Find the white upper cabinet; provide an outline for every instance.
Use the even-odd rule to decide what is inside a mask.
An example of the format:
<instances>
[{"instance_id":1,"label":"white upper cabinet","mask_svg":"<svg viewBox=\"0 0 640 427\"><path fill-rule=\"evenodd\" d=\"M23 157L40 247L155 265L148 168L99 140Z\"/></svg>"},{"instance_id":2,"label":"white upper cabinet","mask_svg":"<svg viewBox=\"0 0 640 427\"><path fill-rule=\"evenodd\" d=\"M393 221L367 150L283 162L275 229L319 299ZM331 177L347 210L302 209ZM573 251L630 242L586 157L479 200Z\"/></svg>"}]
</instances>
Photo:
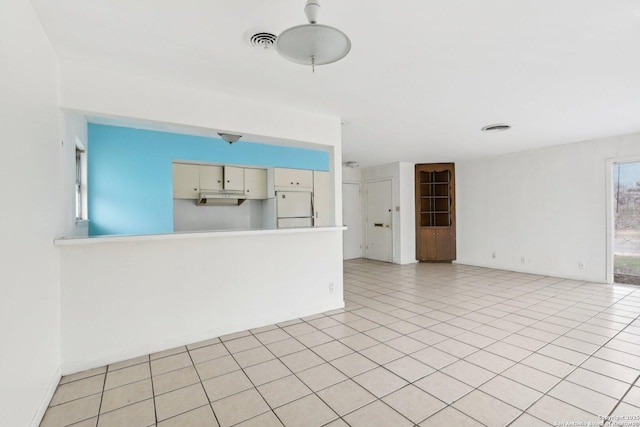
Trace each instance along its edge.
<instances>
[{"instance_id":1,"label":"white upper cabinet","mask_svg":"<svg viewBox=\"0 0 640 427\"><path fill-rule=\"evenodd\" d=\"M198 199L200 191L209 191L232 190L244 192L244 168L236 167L211 165L174 163L173 168L174 182L173 197L179 199Z\"/></svg>"},{"instance_id":2,"label":"white upper cabinet","mask_svg":"<svg viewBox=\"0 0 640 427\"><path fill-rule=\"evenodd\" d=\"M285 188L290 191L298 189L306 191L311 191L313 187L313 171L310 170L294 169L276 168L274 172L274 183L276 188Z\"/></svg>"},{"instance_id":3,"label":"white upper cabinet","mask_svg":"<svg viewBox=\"0 0 640 427\"><path fill-rule=\"evenodd\" d=\"M223 166L205 165L199 165L199 176L200 190L219 190L223 189Z\"/></svg>"},{"instance_id":4,"label":"white upper cabinet","mask_svg":"<svg viewBox=\"0 0 640 427\"><path fill-rule=\"evenodd\" d=\"M228 166L224 166L224 184L223 188L226 190L244 191L244 168Z\"/></svg>"},{"instance_id":5,"label":"white upper cabinet","mask_svg":"<svg viewBox=\"0 0 640 427\"><path fill-rule=\"evenodd\" d=\"M297 169L277 168L270 169L219 165L179 163L173 163L173 198L178 199L198 199L200 192L225 190L243 192L247 199L264 200L275 196L274 191L305 191L314 193L314 217L317 224L322 226L331 224L332 189L331 174L327 172Z\"/></svg>"},{"instance_id":6,"label":"white upper cabinet","mask_svg":"<svg viewBox=\"0 0 640 427\"><path fill-rule=\"evenodd\" d=\"M268 192L267 191L267 169L262 169L244 168L244 188L246 199L267 199Z\"/></svg>"},{"instance_id":7,"label":"white upper cabinet","mask_svg":"<svg viewBox=\"0 0 640 427\"><path fill-rule=\"evenodd\" d=\"M200 185L199 180L199 165L174 163L173 166L173 197L177 199L194 199L198 198L199 189Z\"/></svg>"},{"instance_id":8,"label":"white upper cabinet","mask_svg":"<svg viewBox=\"0 0 640 427\"><path fill-rule=\"evenodd\" d=\"M319 171L313 171L313 188L314 226L318 227L333 226L332 193L333 195L331 174L329 172Z\"/></svg>"}]
</instances>

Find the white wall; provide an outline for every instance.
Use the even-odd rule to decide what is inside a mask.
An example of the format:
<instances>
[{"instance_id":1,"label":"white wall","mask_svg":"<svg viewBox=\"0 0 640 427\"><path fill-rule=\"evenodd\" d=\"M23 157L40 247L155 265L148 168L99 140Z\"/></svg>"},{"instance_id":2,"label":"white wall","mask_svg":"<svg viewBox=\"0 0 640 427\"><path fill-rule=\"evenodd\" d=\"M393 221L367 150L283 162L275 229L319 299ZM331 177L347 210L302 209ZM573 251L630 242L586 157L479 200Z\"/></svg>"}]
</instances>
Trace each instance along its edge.
<instances>
[{"instance_id":1,"label":"white wall","mask_svg":"<svg viewBox=\"0 0 640 427\"><path fill-rule=\"evenodd\" d=\"M351 168L342 166L342 183L361 183L362 179L362 169L358 168Z\"/></svg>"},{"instance_id":2,"label":"white wall","mask_svg":"<svg viewBox=\"0 0 640 427\"><path fill-rule=\"evenodd\" d=\"M336 116L321 115L283 106L258 102L246 99L237 98L187 86L181 86L132 74L127 74L89 67L71 62L62 62L61 67L61 106L67 109L107 116L131 119L139 119L162 123L192 126L205 129L213 129L283 141L295 141L332 146L341 140L341 119ZM341 155L339 159L337 166L341 168Z\"/></svg>"},{"instance_id":3,"label":"white wall","mask_svg":"<svg viewBox=\"0 0 640 427\"><path fill-rule=\"evenodd\" d=\"M401 162L365 168L362 171L363 189L367 182L388 178L392 179L393 201L392 231L393 235L393 263L404 264L416 262L415 251L415 198L414 189L415 185L414 174L414 163ZM366 211L366 202L362 204ZM366 231L364 235L366 240Z\"/></svg>"},{"instance_id":4,"label":"white wall","mask_svg":"<svg viewBox=\"0 0 640 427\"><path fill-rule=\"evenodd\" d=\"M119 238L101 238L62 242L62 345L63 373L70 373L141 355L238 331L343 307L341 228L282 230L246 232L230 232ZM333 294L329 288L329 283L334 283Z\"/></svg>"},{"instance_id":5,"label":"white wall","mask_svg":"<svg viewBox=\"0 0 640 427\"><path fill-rule=\"evenodd\" d=\"M398 194L398 200L401 212L397 212L401 226L400 247L400 264L416 263L416 252L415 191L415 163L400 162L398 179L399 183Z\"/></svg>"},{"instance_id":6,"label":"white wall","mask_svg":"<svg viewBox=\"0 0 640 427\"><path fill-rule=\"evenodd\" d=\"M606 282L607 243L606 198L606 159L640 154L640 134L634 134L458 163L456 167L457 237L458 263L467 264L602 282ZM585 270L578 269L579 260L585 263Z\"/></svg>"},{"instance_id":7,"label":"white wall","mask_svg":"<svg viewBox=\"0 0 640 427\"><path fill-rule=\"evenodd\" d=\"M58 67L57 60L28 1L24 0L5 0L0 3L0 108L0 136L2 151L0 158L0 190L4 204L0 229L0 256L2 263L0 270L0 335L2 339L0 397L0 424L8 426L37 426L59 379L60 312L59 287L59 254L53 243L54 238L62 234L61 181L62 147L60 141L58 102Z\"/></svg>"},{"instance_id":8,"label":"white wall","mask_svg":"<svg viewBox=\"0 0 640 427\"><path fill-rule=\"evenodd\" d=\"M357 257L359 258L364 257L365 239L365 231L364 210L363 205L364 201L362 185L362 170L359 168L353 168L342 166L342 184L357 184L360 196L355 200L346 200L344 193L342 202L343 218L343 223L349 227L358 227L360 230L354 232L346 230L343 234L343 259L349 259L356 255L350 252L345 245L353 244L348 239L358 240L359 250ZM358 221L353 224L348 224L344 214L349 211L353 212L352 216L358 211Z\"/></svg>"}]
</instances>

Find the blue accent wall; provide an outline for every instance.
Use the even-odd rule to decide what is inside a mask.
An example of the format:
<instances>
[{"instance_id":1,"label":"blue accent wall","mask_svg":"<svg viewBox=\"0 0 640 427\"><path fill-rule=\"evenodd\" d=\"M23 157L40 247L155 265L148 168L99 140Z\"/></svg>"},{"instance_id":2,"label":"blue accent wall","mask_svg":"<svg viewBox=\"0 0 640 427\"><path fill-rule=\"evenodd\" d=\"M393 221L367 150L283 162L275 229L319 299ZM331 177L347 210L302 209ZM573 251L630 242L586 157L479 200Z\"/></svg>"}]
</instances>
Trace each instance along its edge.
<instances>
[{"instance_id":1,"label":"blue accent wall","mask_svg":"<svg viewBox=\"0 0 640 427\"><path fill-rule=\"evenodd\" d=\"M279 167L329 171L329 151L324 151L287 147L239 141L231 145L221 139L103 125L88 124L88 206L90 222L89 232L91 236L108 235L155 234L173 232L172 161L179 160L233 164L267 167Z\"/></svg>"}]
</instances>

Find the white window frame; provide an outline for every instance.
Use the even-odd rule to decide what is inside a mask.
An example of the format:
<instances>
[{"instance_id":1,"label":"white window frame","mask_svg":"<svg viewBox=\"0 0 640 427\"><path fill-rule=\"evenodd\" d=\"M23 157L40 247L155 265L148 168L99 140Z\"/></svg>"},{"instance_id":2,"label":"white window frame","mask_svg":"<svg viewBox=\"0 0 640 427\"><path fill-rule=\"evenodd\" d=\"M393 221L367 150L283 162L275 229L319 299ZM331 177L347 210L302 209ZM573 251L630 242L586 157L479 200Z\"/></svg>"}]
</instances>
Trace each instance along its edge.
<instances>
[{"instance_id":1,"label":"white window frame","mask_svg":"<svg viewBox=\"0 0 640 427\"><path fill-rule=\"evenodd\" d=\"M75 217L76 223L79 222L88 220L87 185L87 165L86 150L84 144L76 137L75 144L75 197L76 201L75 206Z\"/></svg>"}]
</instances>

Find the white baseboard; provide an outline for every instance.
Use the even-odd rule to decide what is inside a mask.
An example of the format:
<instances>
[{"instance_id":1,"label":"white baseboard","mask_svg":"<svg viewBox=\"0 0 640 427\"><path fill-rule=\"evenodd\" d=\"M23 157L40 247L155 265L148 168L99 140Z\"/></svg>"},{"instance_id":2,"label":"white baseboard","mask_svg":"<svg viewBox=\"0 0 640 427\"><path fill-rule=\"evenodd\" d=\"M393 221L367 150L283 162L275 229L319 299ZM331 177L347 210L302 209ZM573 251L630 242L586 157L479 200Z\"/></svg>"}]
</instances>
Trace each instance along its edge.
<instances>
[{"instance_id":1,"label":"white baseboard","mask_svg":"<svg viewBox=\"0 0 640 427\"><path fill-rule=\"evenodd\" d=\"M452 261L454 264L485 268L529 274L572 280L595 283L600 283L607 284L606 278L594 276L584 276L574 275L549 271L543 271L532 268L523 268L516 265L482 264L484 263L470 262L463 260Z\"/></svg>"},{"instance_id":2,"label":"white baseboard","mask_svg":"<svg viewBox=\"0 0 640 427\"><path fill-rule=\"evenodd\" d=\"M322 306L318 306L305 309L292 311L276 317L250 319L237 324L229 325L195 334L176 337L162 341L117 351L92 360L86 360L67 362L63 361L62 370L63 375L67 375L103 366L137 357L162 351L183 345L194 343L229 334L270 325L329 311L345 307L344 301Z\"/></svg>"},{"instance_id":3,"label":"white baseboard","mask_svg":"<svg viewBox=\"0 0 640 427\"><path fill-rule=\"evenodd\" d=\"M43 396L36 412L34 415L30 424L31 427L38 427L42 420L54 394L62 376L60 366L56 371L47 388Z\"/></svg>"}]
</instances>

